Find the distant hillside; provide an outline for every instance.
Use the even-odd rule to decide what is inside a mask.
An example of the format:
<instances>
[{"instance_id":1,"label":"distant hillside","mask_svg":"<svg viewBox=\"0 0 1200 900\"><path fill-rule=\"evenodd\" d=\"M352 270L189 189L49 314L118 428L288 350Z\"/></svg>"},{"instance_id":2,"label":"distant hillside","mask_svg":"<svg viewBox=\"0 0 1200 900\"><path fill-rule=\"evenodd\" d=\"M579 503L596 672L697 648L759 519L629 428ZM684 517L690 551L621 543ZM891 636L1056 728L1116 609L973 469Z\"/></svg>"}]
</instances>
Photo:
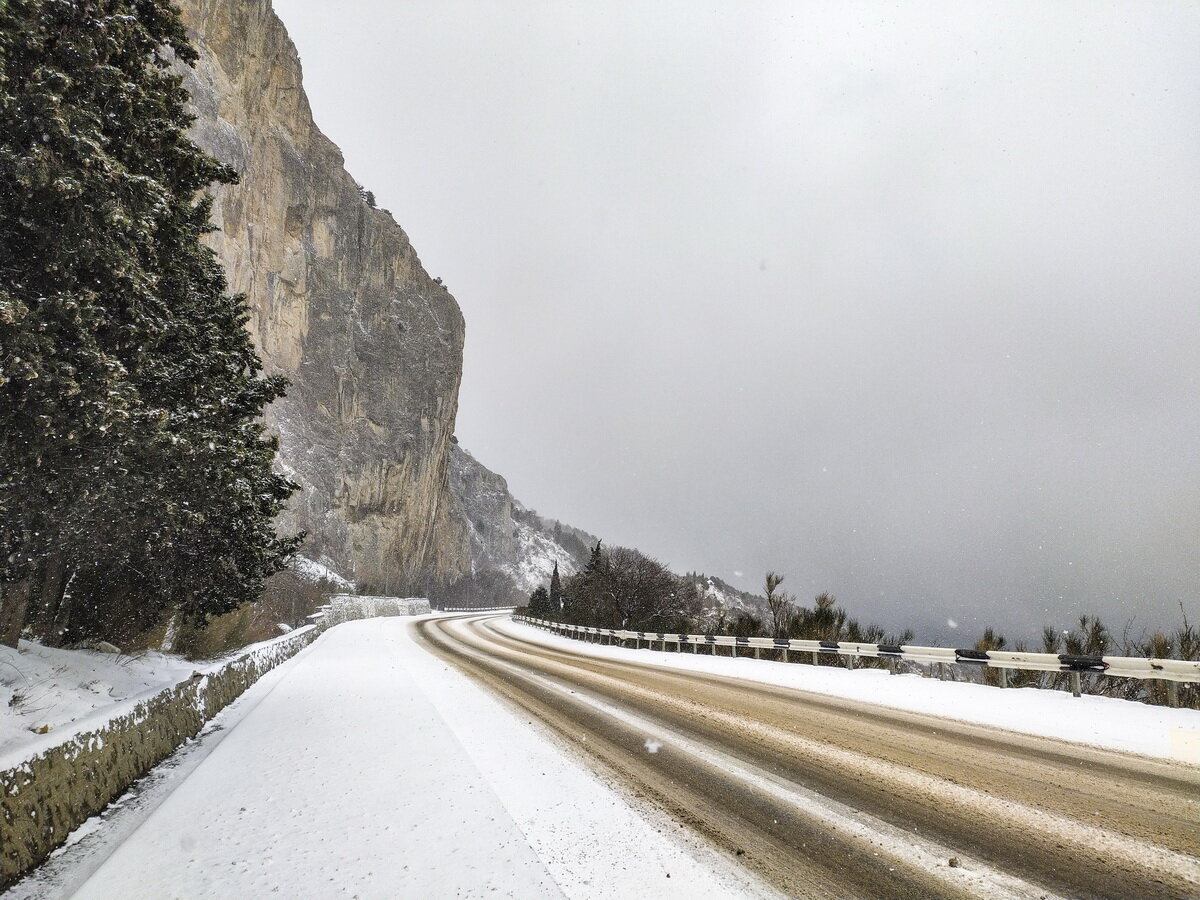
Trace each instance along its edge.
<instances>
[{"instance_id":1,"label":"distant hillside","mask_svg":"<svg viewBox=\"0 0 1200 900\"><path fill-rule=\"evenodd\" d=\"M470 575L458 580L451 592L461 593L460 600L493 600L504 603L506 595L519 604L535 587L548 583L556 562L563 577L579 570L586 562L590 548L598 541L595 535L543 516L519 503L510 493L505 479L482 465L467 451L456 444L450 454L450 493L457 499L458 510L469 536L470 552Z\"/></svg>"},{"instance_id":2,"label":"distant hillside","mask_svg":"<svg viewBox=\"0 0 1200 900\"><path fill-rule=\"evenodd\" d=\"M768 611L765 598L733 587L718 577L696 573L689 573L684 577L699 586L705 605L706 615L710 618L717 618L722 612L728 617L740 612L760 617L767 617Z\"/></svg>"}]
</instances>

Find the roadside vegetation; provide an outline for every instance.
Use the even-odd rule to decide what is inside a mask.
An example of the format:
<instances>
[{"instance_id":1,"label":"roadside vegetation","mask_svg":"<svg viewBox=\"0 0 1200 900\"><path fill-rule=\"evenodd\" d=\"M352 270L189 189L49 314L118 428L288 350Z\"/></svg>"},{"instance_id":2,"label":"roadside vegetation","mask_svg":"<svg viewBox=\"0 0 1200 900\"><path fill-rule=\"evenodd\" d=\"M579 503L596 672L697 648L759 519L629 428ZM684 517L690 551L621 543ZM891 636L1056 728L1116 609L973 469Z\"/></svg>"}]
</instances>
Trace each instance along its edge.
<instances>
[{"instance_id":1,"label":"roadside vegetation","mask_svg":"<svg viewBox=\"0 0 1200 900\"><path fill-rule=\"evenodd\" d=\"M1083 615L1073 628L1062 630L1046 625L1038 642L1017 641L1010 645L1005 636L988 626L972 648L979 650L1005 650L1091 657L1114 656L1160 659L1200 660L1200 629L1190 622L1181 607L1181 625L1172 631L1136 631L1132 622L1126 624L1118 637L1097 616ZM1168 684L1162 680L1115 677L1081 672L1081 687L1085 693L1140 701L1157 705L1169 705ZM1014 670L1009 673L1009 684L1013 686L1031 686L1049 689L1067 689L1068 673L1041 672ZM1177 688L1179 705L1200 710L1200 684L1178 683ZM997 684L999 675L996 669L983 669L985 683Z\"/></svg>"},{"instance_id":2,"label":"roadside vegetation","mask_svg":"<svg viewBox=\"0 0 1200 900\"><path fill-rule=\"evenodd\" d=\"M800 606L793 596L779 590L784 577L768 572L766 586L769 619L744 611L710 610L705 605L702 591L694 578L676 576L661 563L633 549L620 547L606 549L599 542L592 548L587 565L578 573L561 580L556 569L548 587L538 587L529 598L527 609L529 616L572 624L641 631L753 637L773 637L837 641L900 643L912 640L911 632L893 636L878 626L861 624L827 592L818 596L811 607Z\"/></svg>"},{"instance_id":3,"label":"roadside vegetation","mask_svg":"<svg viewBox=\"0 0 1200 900\"><path fill-rule=\"evenodd\" d=\"M763 590L767 615L707 610L694 580L673 575L664 565L628 548L605 549L597 542L586 567L577 574L561 580L556 568L549 585L535 588L522 612L532 617L569 624L636 631L904 645L915 642L911 629L895 635L876 625L863 625L827 591L816 596L811 606L799 605L794 595L782 590L783 576L773 571L766 573ZM1174 631L1134 634L1131 624L1117 638L1098 617L1084 615L1074 628L1062 631L1046 626L1039 642L1010 644L1007 638L989 625L969 648L977 651L1004 650L1098 657L1119 656L1200 660L1200 630L1183 617L1183 625ZM1168 704L1168 691L1164 681L1108 677L1097 673L1082 673L1084 692L1162 705ZM1008 685L1062 690L1068 687L1068 673L1009 670ZM962 667L947 677L999 685L999 671L992 667ZM1200 709L1200 685L1178 684L1179 704ZM860 658L855 664L865 667L886 666L886 659ZM818 656L818 665L840 665L838 656ZM775 651L762 650L769 659L783 656Z\"/></svg>"},{"instance_id":4,"label":"roadside vegetation","mask_svg":"<svg viewBox=\"0 0 1200 900\"><path fill-rule=\"evenodd\" d=\"M264 433L260 414L286 387L284 379L266 376L246 328L249 315L243 296L231 296L214 253L200 242L211 229L209 185L235 182L237 174L200 150L186 134L193 120L177 66L197 61L176 8L170 4L113 0L97 3L14 0L0 4L0 439L0 642L14 646L23 634L55 647L101 640L124 646L172 619L194 629L260 598L266 578L280 570L303 536L278 537L272 522L296 486L272 469L277 441Z\"/></svg>"}]
</instances>

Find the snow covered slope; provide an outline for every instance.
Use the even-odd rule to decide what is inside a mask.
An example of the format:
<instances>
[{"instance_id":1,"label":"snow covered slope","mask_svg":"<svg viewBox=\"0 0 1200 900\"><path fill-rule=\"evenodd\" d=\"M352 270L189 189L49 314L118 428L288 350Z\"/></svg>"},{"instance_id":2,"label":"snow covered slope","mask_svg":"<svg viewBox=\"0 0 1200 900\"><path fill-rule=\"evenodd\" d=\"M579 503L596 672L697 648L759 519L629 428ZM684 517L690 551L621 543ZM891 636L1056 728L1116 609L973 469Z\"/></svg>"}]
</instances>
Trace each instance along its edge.
<instances>
[{"instance_id":1,"label":"snow covered slope","mask_svg":"<svg viewBox=\"0 0 1200 900\"><path fill-rule=\"evenodd\" d=\"M545 518L524 506L511 495L505 479L479 463L468 451L456 445L452 449L450 463L450 488L470 535L472 572L478 577L488 572L497 572L510 579L520 600L538 586L547 584L555 562L563 576L574 573L586 562L589 549L598 540L595 536L552 519Z\"/></svg>"},{"instance_id":2,"label":"snow covered slope","mask_svg":"<svg viewBox=\"0 0 1200 900\"><path fill-rule=\"evenodd\" d=\"M686 577L698 585L707 616L714 619L723 614L728 619L739 613L743 613L762 618L768 615L765 598L735 588L716 576L689 573Z\"/></svg>"}]
</instances>

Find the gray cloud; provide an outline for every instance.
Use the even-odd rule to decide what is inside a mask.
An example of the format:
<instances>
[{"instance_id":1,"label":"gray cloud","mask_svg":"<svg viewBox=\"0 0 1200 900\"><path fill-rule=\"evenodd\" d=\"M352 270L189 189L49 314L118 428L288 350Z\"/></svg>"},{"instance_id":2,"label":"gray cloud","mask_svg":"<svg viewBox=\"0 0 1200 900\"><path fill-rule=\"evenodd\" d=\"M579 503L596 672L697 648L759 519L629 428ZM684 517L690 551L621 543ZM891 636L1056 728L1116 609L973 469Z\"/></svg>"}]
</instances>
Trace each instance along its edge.
<instances>
[{"instance_id":1,"label":"gray cloud","mask_svg":"<svg viewBox=\"0 0 1200 900\"><path fill-rule=\"evenodd\" d=\"M465 311L469 331L458 435L530 505L685 568L706 570L753 588L766 568L780 569L803 598L829 588L863 618L946 638L949 617L968 636L989 622L1026 636L1089 611L1146 625L1177 623L1179 601L1200 620L1200 138L1200 9L1191 4L979 4L411 3L275 0L301 52L316 119L345 152L349 168L405 226L431 272L443 276Z\"/></svg>"}]
</instances>

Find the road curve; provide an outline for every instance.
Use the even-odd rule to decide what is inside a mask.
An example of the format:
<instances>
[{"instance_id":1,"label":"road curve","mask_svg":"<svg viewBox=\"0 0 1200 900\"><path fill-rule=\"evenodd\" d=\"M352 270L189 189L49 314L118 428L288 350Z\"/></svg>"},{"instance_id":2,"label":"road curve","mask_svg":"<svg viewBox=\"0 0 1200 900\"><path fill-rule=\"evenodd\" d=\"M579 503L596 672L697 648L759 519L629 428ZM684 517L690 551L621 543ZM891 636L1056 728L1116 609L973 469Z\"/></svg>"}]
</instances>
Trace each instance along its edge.
<instances>
[{"instance_id":1,"label":"road curve","mask_svg":"<svg viewBox=\"0 0 1200 900\"><path fill-rule=\"evenodd\" d=\"M1200 769L1101 751L764 684L576 653L499 629L494 615L428 619L411 626L430 649L549 726L624 786L687 824L789 895L811 898L966 898L979 897L1200 898Z\"/></svg>"}]
</instances>

